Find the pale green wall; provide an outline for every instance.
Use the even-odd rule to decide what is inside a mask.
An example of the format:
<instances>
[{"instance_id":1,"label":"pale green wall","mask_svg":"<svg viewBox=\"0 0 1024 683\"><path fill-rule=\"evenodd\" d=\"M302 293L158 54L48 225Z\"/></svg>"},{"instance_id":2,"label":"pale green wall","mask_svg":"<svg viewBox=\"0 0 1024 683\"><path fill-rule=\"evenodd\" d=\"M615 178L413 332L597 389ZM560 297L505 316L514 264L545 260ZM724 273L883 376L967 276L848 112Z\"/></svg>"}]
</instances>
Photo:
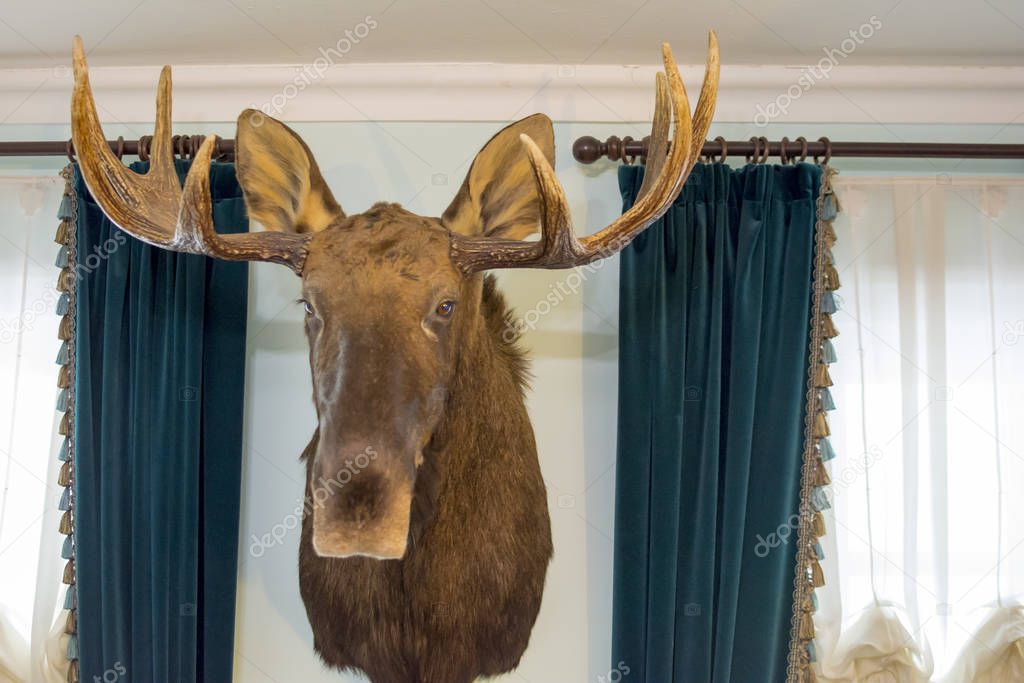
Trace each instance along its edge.
<instances>
[{"instance_id":1,"label":"pale green wall","mask_svg":"<svg viewBox=\"0 0 1024 683\"><path fill-rule=\"evenodd\" d=\"M524 345L531 350L535 380L528 396L549 496L556 550L539 621L516 680L540 683L555 681L595 681L609 669L617 342L617 259L587 276L578 296L566 297L525 334ZM247 369L246 442L239 580L236 680L251 683L274 681L336 682L345 678L323 671L310 649L311 637L297 589L296 565L297 531L289 531L281 543L254 557L249 553L253 534L260 537L292 516L302 489L302 471L297 458L312 431L314 420L300 310L293 303L298 294L297 281L286 269L259 263L252 268ZM418 212L437 216L449 202L476 150L492 135L498 123L307 123L294 126L315 152L326 177L347 212L360 212L378 200L397 201ZM584 167L570 159L571 140L583 134L643 137L646 132L639 124L557 124L557 165L581 231L590 231L612 219L621 209L613 163ZM1024 126L950 126L797 124L756 129L749 125L721 124L711 133L744 140L755 134L771 138L828 135L834 140L1024 142ZM834 166L849 173L1023 173L1024 162L896 161L898 160L837 160ZM501 273L501 284L520 314L531 310L561 282L568 282L566 273L539 271ZM63 164L63 159L0 159L0 174L55 173ZM66 126L0 126L0 140L68 138ZM178 125L180 132L213 132L233 137L233 125ZM108 126L107 135L137 137L150 132L143 126Z\"/></svg>"}]
</instances>

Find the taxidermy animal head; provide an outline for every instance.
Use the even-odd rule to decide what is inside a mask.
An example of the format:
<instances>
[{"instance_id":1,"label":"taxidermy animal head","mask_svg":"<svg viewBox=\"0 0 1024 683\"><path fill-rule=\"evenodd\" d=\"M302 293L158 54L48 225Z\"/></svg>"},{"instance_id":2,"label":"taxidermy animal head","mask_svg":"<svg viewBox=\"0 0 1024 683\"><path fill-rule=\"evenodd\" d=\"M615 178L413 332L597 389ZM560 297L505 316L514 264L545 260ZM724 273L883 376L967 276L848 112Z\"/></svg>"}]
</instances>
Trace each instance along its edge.
<instances>
[{"instance_id":1,"label":"taxidermy animal head","mask_svg":"<svg viewBox=\"0 0 1024 683\"><path fill-rule=\"evenodd\" d=\"M218 235L213 226L208 172L216 136L206 137L181 188L174 168L171 131L171 73L165 66L159 80L150 170L141 176L124 167L105 140L94 103L82 43L76 38L74 48L73 143L83 177L100 207L116 225L143 241L166 249L231 260L268 261L287 266L300 277L319 436L312 458L312 478L330 480L370 446L375 454L359 477L313 512L313 547L320 557L403 558L410 542L410 509L424 452L443 414L461 362L487 332L482 306L485 270L512 268L569 269L614 255L669 208L698 158L712 117L717 91L718 52L712 33L705 79L692 117L684 86L668 45L662 46L665 72L656 78L656 102L646 175L636 204L606 227L582 237L574 233L567 199L554 171L553 129L549 118L537 113L501 129L479 152L454 199L440 217L418 216L396 204L378 203L362 214L346 215L327 186L309 148L292 129L256 110L245 110L237 120L236 165L249 216L265 228L263 232ZM480 400L500 403L502 397L482 396ZM526 239L540 227L539 240Z\"/></svg>"}]
</instances>

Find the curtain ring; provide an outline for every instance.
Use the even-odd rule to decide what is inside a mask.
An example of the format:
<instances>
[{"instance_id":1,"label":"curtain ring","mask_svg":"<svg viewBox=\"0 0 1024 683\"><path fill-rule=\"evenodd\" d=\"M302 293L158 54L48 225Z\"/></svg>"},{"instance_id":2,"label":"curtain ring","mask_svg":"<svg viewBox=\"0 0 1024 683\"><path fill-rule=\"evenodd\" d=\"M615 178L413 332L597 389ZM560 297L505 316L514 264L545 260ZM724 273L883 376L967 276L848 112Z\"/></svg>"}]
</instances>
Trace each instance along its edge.
<instances>
[{"instance_id":1,"label":"curtain ring","mask_svg":"<svg viewBox=\"0 0 1024 683\"><path fill-rule=\"evenodd\" d=\"M648 135L643 138L640 142L642 147L641 160L642 165L646 166L648 159L648 155L650 151L650 136Z\"/></svg>"},{"instance_id":2,"label":"curtain ring","mask_svg":"<svg viewBox=\"0 0 1024 683\"><path fill-rule=\"evenodd\" d=\"M762 154L761 159L756 163L766 164L768 160L769 156L769 144L767 138L762 136L758 139L762 145Z\"/></svg>"},{"instance_id":3,"label":"curtain ring","mask_svg":"<svg viewBox=\"0 0 1024 683\"><path fill-rule=\"evenodd\" d=\"M632 155L630 156L626 154L626 146L635 140L630 136L623 137L621 142L622 156L623 163L630 166L633 165L636 160L636 155Z\"/></svg>"},{"instance_id":4,"label":"curtain ring","mask_svg":"<svg viewBox=\"0 0 1024 683\"><path fill-rule=\"evenodd\" d=\"M701 163L708 164L712 163L712 155L709 153L704 153L703 150L707 142L701 146L701 152L698 161Z\"/></svg>"},{"instance_id":5,"label":"curtain ring","mask_svg":"<svg viewBox=\"0 0 1024 683\"><path fill-rule=\"evenodd\" d=\"M801 149L800 158L794 162L797 163L801 163L805 162L807 157L808 151L808 144L806 139L804 136L800 136L795 141L801 143Z\"/></svg>"},{"instance_id":6,"label":"curtain ring","mask_svg":"<svg viewBox=\"0 0 1024 683\"><path fill-rule=\"evenodd\" d=\"M717 159L716 160L712 154L712 160L716 163L722 163L724 164L728 155L728 146L724 136L718 136L713 140L720 144L720 151Z\"/></svg>"},{"instance_id":7,"label":"curtain ring","mask_svg":"<svg viewBox=\"0 0 1024 683\"><path fill-rule=\"evenodd\" d=\"M152 140L152 136L143 136L139 138L138 150L138 154L140 161L149 161L149 146Z\"/></svg>"},{"instance_id":8,"label":"curtain ring","mask_svg":"<svg viewBox=\"0 0 1024 683\"><path fill-rule=\"evenodd\" d=\"M749 139L749 140L754 146L752 153L746 156L746 162L749 164L754 163L754 164L758 163L758 159L760 154L760 146L762 138L754 136Z\"/></svg>"},{"instance_id":9,"label":"curtain ring","mask_svg":"<svg viewBox=\"0 0 1024 683\"><path fill-rule=\"evenodd\" d=\"M780 151L779 155L781 165L787 165L791 159L787 155L786 147L789 142L789 138L785 136L781 138L780 145Z\"/></svg>"},{"instance_id":10,"label":"curtain ring","mask_svg":"<svg viewBox=\"0 0 1024 683\"><path fill-rule=\"evenodd\" d=\"M74 164L76 161L72 139L70 137L66 143L65 151L70 163Z\"/></svg>"},{"instance_id":11,"label":"curtain ring","mask_svg":"<svg viewBox=\"0 0 1024 683\"><path fill-rule=\"evenodd\" d=\"M124 152L124 144L125 142L123 136L118 136L117 141L116 154L119 161L122 160Z\"/></svg>"},{"instance_id":12,"label":"curtain ring","mask_svg":"<svg viewBox=\"0 0 1024 683\"><path fill-rule=\"evenodd\" d=\"M199 135L194 135L192 139L192 153L193 159L197 155L200 148L205 140L205 136ZM211 160L215 158L215 156L211 156Z\"/></svg>"},{"instance_id":13,"label":"curtain ring","mask_svg":"<svg viewBox=\"0 0 1024 683\"><path fill-rule=\"evenodd\" d=\"M825 156L821 161L816 154L813 161L818 165L827 166L831 158L832 154L831 142L828 137L823 136L817 140L825 145Z\"/></svg>"}]
</instances>

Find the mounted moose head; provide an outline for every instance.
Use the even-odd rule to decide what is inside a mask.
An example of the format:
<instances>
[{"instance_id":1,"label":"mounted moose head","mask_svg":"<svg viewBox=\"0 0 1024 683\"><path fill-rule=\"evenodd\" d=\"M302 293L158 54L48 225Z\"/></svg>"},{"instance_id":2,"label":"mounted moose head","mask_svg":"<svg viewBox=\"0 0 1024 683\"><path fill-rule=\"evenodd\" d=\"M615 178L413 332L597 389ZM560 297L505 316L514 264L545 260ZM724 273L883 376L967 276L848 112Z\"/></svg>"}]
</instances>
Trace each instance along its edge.
<instances>
[{"instance_id":1,"label":"mounted moose head","mask_svg":"<svg viewBox=\"0 0 1024 683\"><path fill-rule=\"evenodd\" d=\"M553 171L553 133L550 119L538 113L503 128L479 152L454 200L440 218L418 216L394 204L378 203L365 213L347 217L330 192L306 144L289 127L254 110L244 110L237 121L237 173L249 215L268 232L220 235L213 228L208 172L216 136L204 139L181 189L172 160L169 66L161 73L150 171L140 176L123 166L104 138L95 107L81 40L74 41L73 141L82 174L91 193L110 220L135 237L165 249L232 260L269 261L289 266L301 278L318 428L305 452L307 509L300 546L300 586L319 655L331 666L364 670L374 683L465 682L511 670L518 664L538 612L551 545L545 490L523 397L525 364L514 344L510 315L486 270L504 268L571 268L613 255L667 211L698 158L715 108L719 65L717 42L711 33L704 84L692 119L684 87L668 45L663 46L665 74L658 73L649 162L638 200L630 210L594 235L575 236L565 195ZM323 501L318 482L339 481L343 469L350 473ZM540 224L540 241L524 241ZM674 111L674 142L667 140Z\"/></svg>"}]
</instances>

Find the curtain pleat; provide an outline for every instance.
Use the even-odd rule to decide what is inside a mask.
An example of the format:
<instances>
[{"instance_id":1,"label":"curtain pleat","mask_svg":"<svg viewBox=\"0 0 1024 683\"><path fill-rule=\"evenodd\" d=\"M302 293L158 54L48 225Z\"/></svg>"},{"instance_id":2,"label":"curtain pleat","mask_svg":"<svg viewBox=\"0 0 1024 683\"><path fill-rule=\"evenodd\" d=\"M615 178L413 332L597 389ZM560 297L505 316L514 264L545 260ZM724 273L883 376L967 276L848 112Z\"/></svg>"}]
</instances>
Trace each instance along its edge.
<instances>
[{"instance_id":1,"label":"curtain pleat","mask_svg":"<svg viewBox=\"0 0 1024 683\"><path fill-rule=\"evenodd\" d=\"M240 476L247 284L247 265L167 252L126 236L104 217L77 176L80 205L78 225L77 403L76 512L81 678L88 681L123 669L132 680L175 681L228 681L231 677ZM211 169L214 222L219 233L244 232L248 225L233 165L214 163ZM176 162L180 176L187 172L188 162ZM145 163L136 163L132 170L145 171Z\"/></svg>"},{"instance_id":2,"label":"curtain pleat","mask_svg":"<svg viewBox=\"0 0 1024 683\"><path fill-rule=\"evenodd\" d=\"M637 681L663 682L784 680L789 642L805 404L816 202L823 177L818 166L751 166L737 170L715 164L697 166L670 211L623 251L620 275L620 386L617 476L613 665L626 664ZM619 170L625 210L633 204L642 179L642 169L628 166Z\"/></svg>"}]
</instances>

